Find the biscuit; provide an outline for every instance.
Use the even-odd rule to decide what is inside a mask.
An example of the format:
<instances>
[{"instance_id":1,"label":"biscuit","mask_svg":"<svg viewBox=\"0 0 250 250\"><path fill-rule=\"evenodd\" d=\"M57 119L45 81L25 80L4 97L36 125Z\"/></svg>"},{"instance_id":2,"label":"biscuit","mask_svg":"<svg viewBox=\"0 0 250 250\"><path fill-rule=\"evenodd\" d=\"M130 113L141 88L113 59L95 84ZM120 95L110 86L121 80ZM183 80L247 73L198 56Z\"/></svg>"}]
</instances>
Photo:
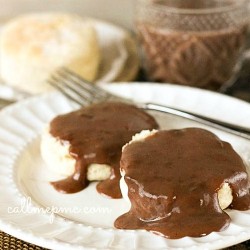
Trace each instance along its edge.
<instances>
[{"instance_id":1,"label":"biscuit","mask_svg":"<svg viewBox=\"0 0 250 250\"><path fill-rule=\"evenodd\" d=\"M223 183L217 193L218 195L218 201L220 206L222 210L226 209L232 202L233 198L232 194L232 190L229 185L227 182ZM124 145L123 150L128 145L138 141L143 141L147 138L157 133L157 130L151 130L153 131L146 130L144 130L134 135L132 139L128 144ZM121 175L122 177L120 181L120 187L123 197L126 201L130 203L130 201L128 197L128 187L124 179L125 173L125 171L121 171Z\"/></svg>"},{"instance_id":2,"label":"biscuit","mask_svg":"<svg viewBox=\"0 0 250 250\"><path fill-rule=\"evenodd\" d=\"M60 13L33 13L14 18L3 27L0 40L0 54L1 76L6 83L32 94L44 92L52 88L46 82L51 73L61 67L66 67L70 69L91 82L96 78L101 56L96 32L92 23L88 20L72 14Z\"/></svg>"},{"instance_id":3,"label":"biscuit","mask_svg":"<svg viewBox=\"0 0 250 250\"><path fill-rule=\"evenodd\" d=\"M186 236L199 237L224 230L229 226L231 218L223 209L228 208L244 211L250 208L250 193L248 176L245 163L229 143L221 140L214 134L207 130L199 128L185 128L172 130L144 131L134 137L132 141L123 147L120 163L121 176L120 185L123 195L130 203L130 210L116 219L114 224L117 229L144 229L171 239L178 239Z\"/></svg>"},{"instance_id":4,"label":"biscuit","mask_svg":"<svg viewBox=\"0 0 250 250\"><path fill-rule=\"evenodd\" d=\"M96 187L98 192L106 196L114 198L121 198L121 194L119 186L120 177L120 158L123 145L130 141L133 135L144 129L150 129L159 128L156 120L149 114L143 110L133 105L119 102L103 102L84 107L78 110L72 112L57 116L49 123L49 128L44 131L41 142L41 151L42 157L52 171L56 172L61 175L65 175L66 178L51 183L58 192L69 193L75 193L80 191L87 187L90 181L101 181Z\"/></svg>"},{"instance_id":5,"label":"biscuit","mask_svg":"<svg viewBox=\"0 0 250 250\"><path fill-rule=\"evenodd\" d=\"M41 145L41 155L47 166L51 171L59 175L65 176L67 177L73 174L75 169L76 160L70 155L69 150L70 145L68 141L64 141L54 137L49 133L49 128L45 128L42 134ZM87 176L87 181L98 181L105 180L109 178L111 174L111 167L106 164L95 164L97 163L88 165Z\"/></svg>"}]
</instances>

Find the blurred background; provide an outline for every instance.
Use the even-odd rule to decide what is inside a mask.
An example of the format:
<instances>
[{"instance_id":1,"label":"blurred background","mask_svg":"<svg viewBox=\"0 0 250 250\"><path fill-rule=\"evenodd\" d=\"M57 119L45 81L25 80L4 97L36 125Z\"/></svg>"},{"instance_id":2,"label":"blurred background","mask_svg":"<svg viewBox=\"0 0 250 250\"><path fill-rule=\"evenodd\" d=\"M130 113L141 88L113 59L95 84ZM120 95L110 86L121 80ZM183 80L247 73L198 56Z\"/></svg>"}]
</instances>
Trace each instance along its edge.
<instances>
[{"instance_id":1,"label":"blurred background","mask_svg":"<svg viewBox=\"0 0 250 250\"><path fill-rule=\"evenodd\" d=\"M0 0L0 22L4 22L11 18L24 13L48 11L65 11L75 13L84 16L88 16L113 23L134 33L135 31L135 6L136 0L41 0ZM245 60L241 71L239 75L241 79L239 81L236 79L237 84L233 84L233 89L229 88L222 90L225 93L250 101L250 88L245 88L249 85L250 65L249 60ZM145 75L142 66L137 78L132 80L147 81L153 80ZM247 49L244 54L250 59L250 41L249 36L250 32L248 32L248 40ZM250 1L248 1L248 10L250 6ZM250 14L249 16L249 24L250 22ZM233 79L234 83L235 79Z\"/></svg>"},{"instance_id":2,"label":"blurred background","mask_svg":"<svg viewBox=\"0 0 250 250\"><path fill-rule=\"evenodd\" d=\"M134 0L0 0L0 17L2 20L7 19L14 16L18 14L37 11L66 11L73 12L85 16L90 16L112 22L120 25L126 28L132 28L133 18L133 8Z\"/></svg>"}]
</instances>

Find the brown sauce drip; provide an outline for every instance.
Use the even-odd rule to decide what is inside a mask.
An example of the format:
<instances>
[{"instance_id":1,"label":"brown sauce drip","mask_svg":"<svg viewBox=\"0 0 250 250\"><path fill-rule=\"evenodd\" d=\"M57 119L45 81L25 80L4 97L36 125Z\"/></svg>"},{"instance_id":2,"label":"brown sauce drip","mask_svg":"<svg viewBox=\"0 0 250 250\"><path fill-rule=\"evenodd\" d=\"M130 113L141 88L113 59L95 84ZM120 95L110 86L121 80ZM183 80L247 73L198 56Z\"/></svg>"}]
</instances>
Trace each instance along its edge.
<instances>
[{"instance_id":1,"label":"brown sauce drip","mask_svg":"<svg viewBox=\"0 0 250 250\"><path fill-rule=\"evenodd\" d=\"M115 222L115 227L125 229L145 229L162 235L168 238L180 238L186 236L198 237L209 234L214 231L220 231L226 228L230 222L230 218L219 206L217 193L223 183L226 182L230 185L233 193L233 201L230 207L240 210L246 210L250 208L249 184L245 166L241 158L233 149L229 143L220 140L212 133L202 129L194 128L180 130L160 131L141 142L136 142L125 147L121 157L121 168L126 172L125 181L128 186L128 195L131 202L131 208L129 212L119 217Z\"/></svg>"},{"instance_id":2,"label":"brown sauce drip","mask_svg":"<svg viewBox=\"0 0 250 250\"><path fill-rule=\"evenodd\" d=\"M60 181L52 182L53 187L62 193L74 193L82 190L88 185L88 181L86 177L87 169L88 165L94 163L110 165L113 169L112 174L109 179L101 182L97 186L97 191L113 198L121 198L121 194L119 186L120 174L119 165L122 146L131 140L133 135L144 129L151 129L159 127L154 118L142 110L130 105L119 103L102 103L83 108L74 112L56 117L50 124L50 132L53 137L58 138L63 141L68 141L70 144L70 153L76 160L75 170L74 174L66 179Z\"/></svg>"}]
</instances>

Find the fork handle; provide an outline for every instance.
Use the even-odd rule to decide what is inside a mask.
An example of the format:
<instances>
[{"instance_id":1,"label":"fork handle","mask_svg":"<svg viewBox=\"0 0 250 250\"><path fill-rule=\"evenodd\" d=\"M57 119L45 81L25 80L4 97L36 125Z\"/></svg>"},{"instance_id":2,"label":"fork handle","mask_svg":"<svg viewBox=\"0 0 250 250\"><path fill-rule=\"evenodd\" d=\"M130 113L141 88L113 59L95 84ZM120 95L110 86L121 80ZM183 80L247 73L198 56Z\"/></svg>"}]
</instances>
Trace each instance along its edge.
<instances>
[{"instance_id":1,"label":"fork handle","mask_svg":"<svg viewBox=\"0 0 250 250\"><path fill-rule=\"evenodd\" d=\"M181 110L174 108L172 108L165 106L152 103L142 103L144 104L139 104L139 106L145 109L158 111L170 114L180 117L181 117L209 126L231 134L239 136L246 139L250 140L250 128L248 128L233 124L225 122L215 119L207 117L193 113Z\"/></svg>"}]
</instances>

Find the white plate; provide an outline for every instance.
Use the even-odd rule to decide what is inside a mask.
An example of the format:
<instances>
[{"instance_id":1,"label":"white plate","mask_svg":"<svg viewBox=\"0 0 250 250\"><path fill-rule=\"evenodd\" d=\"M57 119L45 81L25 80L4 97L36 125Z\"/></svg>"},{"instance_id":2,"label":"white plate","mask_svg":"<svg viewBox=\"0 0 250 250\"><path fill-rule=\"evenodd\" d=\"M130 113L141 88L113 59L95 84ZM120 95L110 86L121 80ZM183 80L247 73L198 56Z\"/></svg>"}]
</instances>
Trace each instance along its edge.
<instances>
[{"instance_id":1,"label":"white plate","mask_svg":"<svg viewBox=\"0 0 250 250\"><path fill-rule=\"evenodd\" d=\"M136 50L136 46L135 41L127 31L115 25L99 20L95 19L91 19L94 25L97 32L99 44L101 51L101 63L98 75L96 81L98 83L115 81L117 79L125 81L131 81L137 75L139 65L139 61ZM129 68L129 72L127 72L127 68ZM126 75L123 74L126 70Z\"/></svg>"},{"instance_id":2,"label":"white plate","mask_svg":"<svg viewBox=\"0 0 250 250\"><path fill-rule=\"evenodd\" d=\"M40 156L39 147L41 133L44 126L57 114L67 112L73 109L73 105L58 93L52 93L43 96L30 98L0 111L0 181L1 185L0 194L0 229L12 235L34 244L55 249L187 249L216 249L226 247L250 239L250 211L228 211L232 219L230 226L225 231L198 238L187 237L176 240L169 240L142 230L131 231L113 229L113 222L117 216L129 208L123 200L115 200L104 198L96 192L93 184L83 191L76 194L67 195L56 192L48 182L56 177L47 170ZM207 91L185 87L163 84L117 84L105 86L110 90L116 93L121 93L138 101L148 101L171 105L211 116L246 126L250 125L250 105L242 101ZM249 164L250 148L249 142L215 131L220 136L231 141L233 145ZM170 116L166 118L168 127L181 127L195 125ZM61 210L58 215L52 216L45 208Z\"/></svg>"}]
</instances>

